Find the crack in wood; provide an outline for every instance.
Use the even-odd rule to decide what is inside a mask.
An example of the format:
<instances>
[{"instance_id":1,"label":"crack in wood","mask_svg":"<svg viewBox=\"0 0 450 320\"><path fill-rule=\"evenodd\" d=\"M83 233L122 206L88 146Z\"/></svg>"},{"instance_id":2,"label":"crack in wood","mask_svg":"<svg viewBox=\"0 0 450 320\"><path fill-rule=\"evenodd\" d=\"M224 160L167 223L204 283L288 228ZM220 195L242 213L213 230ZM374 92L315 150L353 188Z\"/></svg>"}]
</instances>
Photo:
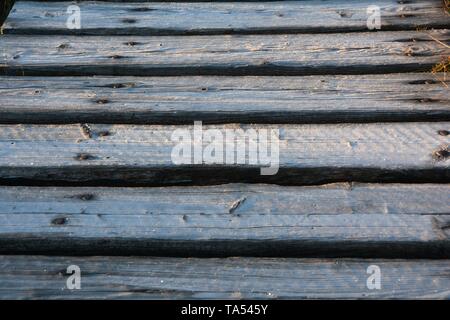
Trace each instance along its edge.
<instances>
[{"instance_id":1,"label":"crack in wood","mask_svg":"<svg viewBox=\"0 0 450 320\"><path fill-rule=\"evenodd\" d=\"M230 214L234 214L237 209L245 202L247 198L246 197L242 197L244 198L239 199L232 203L231 208L230 206L229 212Z\"/></svg>"}]
</instances>

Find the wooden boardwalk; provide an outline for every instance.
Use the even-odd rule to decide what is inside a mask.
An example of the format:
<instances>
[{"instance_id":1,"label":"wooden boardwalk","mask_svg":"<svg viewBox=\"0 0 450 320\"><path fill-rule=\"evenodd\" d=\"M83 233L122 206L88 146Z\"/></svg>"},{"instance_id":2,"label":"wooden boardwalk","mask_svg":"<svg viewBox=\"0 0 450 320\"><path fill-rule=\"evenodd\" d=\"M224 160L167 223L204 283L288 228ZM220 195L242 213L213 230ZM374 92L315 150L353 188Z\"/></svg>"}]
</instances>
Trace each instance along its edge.
<instances>
[{"instance_id":1,"label":"wooden boardwalk","mask_svg":"<svg viewBox=\"0 0 450 320\"><path fill-rule=\"evenodd\" d=\"M69 299L92 298L136 299L206 299L395 298L450 299L450 95L448 74L430 72L450 57L450 17L441 0L340 0L254 1L250 2L210 1L191 2L117 1L17 1L2 28L0 44L0 299ZM277 130L279 141L279 169L275 175L262 175L255 163L177 163L173 161L174 132L193 129L197 121L215 132ZM68 265L80 266L82 288L71 290L66 285ZM367 24L369 6L379 7L381 30L369 31ZM80 7L81 28L68 29L68 5ZM381 289L368 288L369 266L377 266L381 273ZM245 136L236 141L246 144Z\"/></svg>"}]
</instances>

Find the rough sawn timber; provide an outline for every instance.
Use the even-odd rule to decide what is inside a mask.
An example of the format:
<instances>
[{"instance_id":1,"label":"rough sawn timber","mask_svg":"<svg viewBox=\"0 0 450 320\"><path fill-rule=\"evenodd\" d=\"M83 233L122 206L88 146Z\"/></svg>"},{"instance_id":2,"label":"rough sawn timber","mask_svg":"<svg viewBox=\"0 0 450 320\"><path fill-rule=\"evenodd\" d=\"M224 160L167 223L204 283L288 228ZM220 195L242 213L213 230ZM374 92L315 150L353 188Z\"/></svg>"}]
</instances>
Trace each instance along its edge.
<instances>
[{"instance_id":1,"label":"rough sawn timber","mask_svg":"<svg viewBox=\"0 0 450 320\"><path fill-rule=\"evenodd\" d=\"M448 48L435 40L435 38L445 44L449 38L449 31L445 30L383 32L369 33L326 34L246 35L197 36L108 36L108 46L95 36L45 36L3 35L2 40L2 55L0 59L0 72L5 75L70 76L95 75L170 76L193 75L291 75L374 74L408 72L427 72L450 52Z\"/></svg>"},{"instance_id":2,"label":"rough sawn timber","mask_svg":"<svg viewBox=\"0 0 450 320\"><path fill-rule=\"evenodd\" d=\"M343 0L332 0L330 1L299 1L263 3L251 2L222 3L218 2L201 3L116 3L83 1L75 4L81 9L81 29L69 29L66 24L71 12L67 13L68 2L40 2L18 1L4 26L4 33L15 34L67 34L90 35L190 35L232 34L250 34L348 32L369 31L367 24L369 15L367 11L370 6L377 5L380 10L381 31L404 30L415 30L419 28L449 28L450 18L445 11L441 0L415 0L404 2L389 0L379 0L375 2L370 0L351 1Z\"/></svg>"},{"instance_id":3,"label":"rough sawn timber","mask_svg":"<svg viewBox=\"0 0 450 320\"><path fill-rule=\"evenodd\" d=\"M81 124L77 125L0 125L0 182L5 183L71 183L85 185L135 184L150 185L185 184L212 184L230 182L271 182L287 184L313 184L343 181L378 182L448 182L450 173L448 158L449 134L445 135L450 126L449 122L419 123L400 123L301 125L204 125L201 130L216 129L222 134L215 146L222 140L224 158L219 159L220 150L216 148L217 158L197 164L189 154L176 151L175 146L180 145L182 132L187 144L192 136L193 126L158 126ZM250 165L249 148L256 155L257 140L255 136L248 140L252 128L255 134L272 130L279 133L279 157L274 156L263 163L259 157ZM261 175L260 168L269 166L269 161L276 166L277 159L280 167L277 175ZM195 143L205 161L208 154L206 146L211 145L204 137L203 144ZM245 151L245 163L236 163L236 149L238 145L241 153ZM275 151L276 141L273 137L269 142L269 152ZM226 135L227 128L235 133L235 140Z\"/></svg>"},{"instance_id":4,"label":"rough sawn timber","mask_svg":"<svg viewBox=\"0 0 450 320\"><path fill-rule=\"evenodd\" d=\"M307 256L412 257L450 257L449 226L450 221L449 186L428 184L415 185L395 184L336 184L306 187L291 187L243 184L205 187L126 188L8 187L0 187L0 253L108 254L112 255L125 254L196 256L225 256L244 255L267 256Z\"/></svg>"},{"instance_id":5,"label":"rough sawn timber","mask_svg":"<svg viewBox=\"0 0 450 320\"><path fill-rule=\"evenodd\" d=\"M18 256L0 256L0 295L6 299L214 299L390 299L450 299L449 260L432 260L322 259L298 259L244 258L209 259L115 257L78 257ZM69 265L80 266L82 279L80 290L67 290L66 283L69 276L66 272ZM369 290L367 286L368 270L369 266L378 266L381 271L381 290Z\"/></svg>"},{"instance_id":6,"label":"rough sawn timber","mask_svg":"<svg viewBox=\"0 0 450 320\"><path fill-rule=\"evenodd\" d=\"M84 122L101 123L158 124L192 124L195 120L207 123L318 123L400 121L450 121L449 94L445 83L450 84L443 74L408 73L404 74L350 76L263 77L214 77L210 76L194 77L0 77L0 123L26 123L59 124Z\"/></svg>"}]
</instances>

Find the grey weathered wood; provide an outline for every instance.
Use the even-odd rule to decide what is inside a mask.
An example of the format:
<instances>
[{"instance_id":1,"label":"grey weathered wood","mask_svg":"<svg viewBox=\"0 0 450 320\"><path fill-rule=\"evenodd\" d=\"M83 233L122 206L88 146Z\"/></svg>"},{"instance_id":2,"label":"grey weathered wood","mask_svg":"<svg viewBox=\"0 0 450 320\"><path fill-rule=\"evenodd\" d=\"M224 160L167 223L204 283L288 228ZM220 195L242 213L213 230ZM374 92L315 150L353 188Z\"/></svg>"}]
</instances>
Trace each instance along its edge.
<instances>
[{"instance_id":1,"label":"grey weathered wood","mask_svg":"<svg viewBox=\"0 0 450 320\"><path fill-rule=\"evenodd\" d=\"M448 29L422 32L411 31L309 35L248 35L143 37L139 36L112 36L107 38L107 46L103 38L92 36L42 36L6 35L2 37L2 55L0 59L0 71L5 75L140 75L297 75L382 73L428 71L448 53L449 49L431 38L430 35L442 42L448 41Z\"/></svg>"},{"instance_id":2,"label":"grey weathered wood","mask_svg":"<svg viewBox=\"0 0 450 320\"><path fill-rule=\"evenodd\" d=\"M401 299L450 299L449 260L408 260L346 259L333 260L329 259L286 259L252 258L202 259L164 258L110 257L58 257L36 256L0 256L0 299L86 299L90 298L105 299L331 299L385 299L392 298ZM78 265L81 270L81 290L67 290L66 282L69 276L66 272L69 265ZM367 268L372 265L379 266L381 273L381 290L371 290L367 289ZM181 309L173 312L179 315ZM269 308L268 313L273 314Z\"/></svg>"},{"instance_id":3,"label":"grey weathered wood","mask_svg":"<svg viewBox=\"0 0 450 320\"><path fill-rule=\"evenodd\" d=\"M375 2L371 0L350 1L344 0L320 1L309 1L274 2L264 3L222 3L218 2L206 3L121 3L83 2L77 3L81 10L81 29L68 29L66 23L70 14L66 12L68 2L39 2L21 1L17 2L4 27L4 33L27 34L71 34L94 35L185 35L237 33L243 34L256 33L302 33L367 31L368 7L375 4L381 8L381 30L415 30L419 27L426 28L447 28L450 24L450 17L445 14L441 0L413 0L406 3L393 0L379 0Z\"/></svg>"},{"instance_id":4,"label":"grey weathered wood","mask_svg":"<svg viewBox=\"0 0 450 320\"><path fill-rule=\"evenodd\" d=\"M139 254L193 256L255 255L268 256L317 256L450 257L450 234L448 228L450 221L450 185L407 185L333 184L313 187L287 187L263 185L233 185L202 187L126 188L0 187L0 253L19 253L30 252L46 254L51 252L65 254Z\"/></svg>"},{"instance_id":5,"label":"grey weathered wood","mask_svg":"<svg viewBox=\"0 0 450 320\"><path fill-rule=\"evenodd\" d=\"M75 123L79 122L161 124L191 124L198 119L206 123L321 123L352 122L450 120L449 97L443 74L432 75L428 73L409 74L398 74L358 76L259 77L78 77L0 77L0 123ZM96 103L101 98L103 104Z\"/></svg>"},{"instance_id":6,"label":"grey weathered wood","mask_svg":"<svg viewBox=\"0 0 450 320\"><path fill-rule=\"evenodd\" d=\"M52 187L0 186L0 211L1 215L14 214L59 214L63 212L69 215L87 214L114 215L129 215L150 213L161 215L180 215L187 214L224 215L229 214L237 200L245 198L245 203L234 209L234 214L249 215L325 215L358 214L411 215L450 215L450 184L382 184L337 183L318 186L284 186L257 184L233 184L214 186L197 186L138 188Z\"/></svg>"},{"instance_id":7,"label":"grey weathered wood","mask_svg":"<svg viewBox=\"0 0 450 320\"><path fill-rule=\"evenodd\" d=\"M120 183L154 185L179 184L202 184L232 182L272 182L290 184L312 184L337 181L442 182L449 182L448 141L449 122L431 123L396 123L313 125L242 125L236 124L203 126L203 130L218 129L226 142L225 129L273 129L279 131L279 172L275 175L260 175L261 162L250 165L247 157L244 165L216 163L196 164L189 157L181 164L174 164L171 157L172 150L179 142L171 139L175 130L183 128L192 136L192 126L90 125L88 132L79 125L0 125L0 175L2 183L72 183L90 185L115 184ZM239 136L236 141L243 142L244 136ZM204 139L203 148L209 143ZM245 151L248 155L248 145Z\"/></svg>"}]
</instances>

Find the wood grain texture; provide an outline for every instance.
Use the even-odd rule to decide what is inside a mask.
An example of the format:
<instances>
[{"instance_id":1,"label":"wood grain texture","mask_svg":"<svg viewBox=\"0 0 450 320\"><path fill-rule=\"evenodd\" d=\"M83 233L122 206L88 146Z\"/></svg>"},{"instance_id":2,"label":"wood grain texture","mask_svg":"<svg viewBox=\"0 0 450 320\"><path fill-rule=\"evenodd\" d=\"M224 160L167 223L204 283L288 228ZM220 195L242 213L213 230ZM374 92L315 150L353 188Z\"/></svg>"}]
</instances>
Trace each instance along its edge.
<instances>
[{"instance_id":1,"label":"wood grain texture","mask_svg":"<svg viewBox=\"0 0 450 320\"><path fill-rule=\"evenodd\" d=\"M450 24L450 17L446 15L441 0L413 0L406 3L393 0L379 0L374 3L370 0L354 1L341 0L323 1L306 1L277 2L263 3L222 3L218 2L206 3L125 3L85 2L77 3L81 10L81 29L68 29L66 23L69 16L67 12L67 2L41 2L21 1L17 2L4 27L4 33L27 34L69 34L92 35L188 35L279 33L311 33L368 31L367 23L368 17L367 8L375 4L380 7L381 21L381 30L415 30L419 28L447 28Z\"/></svg>"},{"instance_id":2,"label":"wood grain texture","mask_svg":"<svg viewBox=\"0 0 450 320\"><path fill-rule=\"evenodd\" d=\"M108 46L96 36L42 36L6 35L2 37L2 55L0 59L0 72L6 75L69 75L73 76L90 75L151 75L155 76L188 75L300 75L386 73L428 71L445 56L450 50L430 37L448 42L449 30L435 30L425 32L407 31L391 32L303 35L248 35L143 37L139 36L108 36Z\"/></svg>"},{"instance_id":3,"label":"wood grain texture","mask_svg":"<svg viewBox=\"0 0 450 320\"><path fill-rule=\"evenodd\" d=\"M402 185L333 184L313 187L287 187L264 185L231 185L204 187L132 188L70 188L48 187L0 187L0 252L6 253L113 254L175 255L180 256L227 256L244 255L267 256L329 256L408 257L450 257L450 235L448 228L450 222L449 185Z\"/></svg>"},{"instance_id":4,"label":"wood grain texture","mask_svg":"<svg viewBox=\"0 0 450 320\"><path fill-rule=\"evenodd\" d=\"M230 182L269 182L289 184L312 184L341 181L384 182L449 182L448 154L449 136L440 134L448 132L449 122L428 123L309 125L242 125L236 124L203 126L203 130L218 129L223 136L224 144L233 142L225 136L225 129L253 129L257 132L262 129L274 129L279 131L279 172L275 175L260 175L260 168L268 165L258 160L249 165L249 155L257 152L252 146L251 153L243 134L236 137L235 146L245 142L245 148L240 148L241 152L245 152L245 164L236 165L236 152L228 148L235 161L205 162L197 164L186 154L186 160L175 164L172 160L172 151L179 142L173 134L176 129L187 129L187 136L192 136L193 126L169 126L89 125L89 134L79 125L0 125L0 175L2 183L72 183L86 185L134 184L153 185L182 184L212 184ZM204 139L203 148L210 144ZM227 154L226 145L223 150Z\"/></svg>"},{"instance_id":5,"label":"wood grain texture","mask_svg":"<svg viewBox=\"0 0 450 320\"><path fill-rule=\"evenodd\" d=\"M0 186L0 214L59 214L63 212L76 215L82 211L86 214L116 215L145 213L147 211L161 215L181 215L186 214L227 215L237 200L245 198L245 202L233 210L235 214L240 213L246 215L307 215L370 214L400 215L450 215L450 204L448 200L450 193L450 184L382 184L336 183L318 186L284 186L257 184L233 184L214 186L198 186L137 188L53 187ZM179 199L176 203L172 202L174 198Z\"/></svg>"},{"instance_id":6,"label":"wood grain texture","mask_svg":"<svg viewBox=\"0 0 450 320\"><path fill-rule=\"evenodd\" d=\"M418 73L414 74L401 74L354 76L260 77L51 77L0 77L0 124L25 123L57 124L87 122L98 123L163 124L192 124L195 120L207 123L317 123L399 121L425 121L429 120L450 121L449 96L448 89L440 80L446 77L441 74ZM105 104L96 103L100 98Z\"/></svg>"},{"instance_id":7,"label":"wood grain texture","mask_svg":"<svg viewBox=\"0 0 450 320\"><path fill-rule=\"evenodd\" d=\"M103 299L390 299L450 299L449 260L385 260L341 259L337 260L248 258L207 259L113 257L85 257L1 256L0 261L0 298L5 299L86 299L90 298ZM69 265L78 265L81 270L81 290L67 290L66 283L68 276L65 271ZM366 270L371 265L377 265L381 271L381 290L368 290L366 284L368 276Z\"/></svg>"}]
</instances>

